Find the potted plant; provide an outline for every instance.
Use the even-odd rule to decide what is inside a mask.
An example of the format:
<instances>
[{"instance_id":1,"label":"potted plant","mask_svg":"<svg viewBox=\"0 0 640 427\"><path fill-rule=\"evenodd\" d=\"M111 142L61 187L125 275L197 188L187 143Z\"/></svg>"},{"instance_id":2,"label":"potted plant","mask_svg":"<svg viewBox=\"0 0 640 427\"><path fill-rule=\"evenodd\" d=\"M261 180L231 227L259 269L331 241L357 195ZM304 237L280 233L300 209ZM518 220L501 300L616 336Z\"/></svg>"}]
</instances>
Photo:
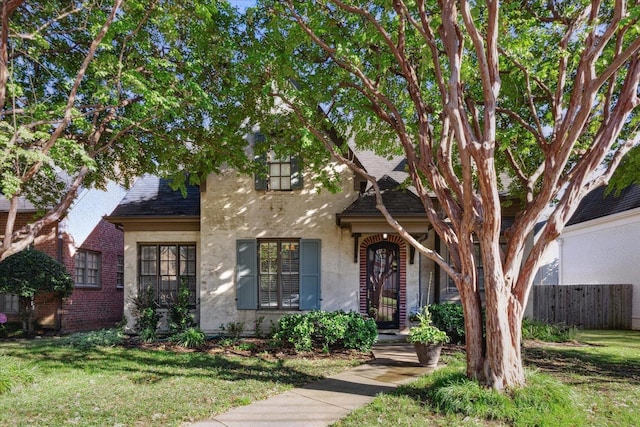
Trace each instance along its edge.
<instances>
[{"instance_id":1,"label":"potted plant","mask_svg":"<svg viewBox=\"0 0 640 427\"><path fill-rule=\"evenodd\" d=\"M419 324L410 328L408 338L409 342L413 343L419 361L421 365L429 367L435 367L437 366L443 344L449 342L449 338L447 334L435 326L431 324L431 317L428 310L428 306L424 306L416 315Z\"/></svg>"}]
</instances>

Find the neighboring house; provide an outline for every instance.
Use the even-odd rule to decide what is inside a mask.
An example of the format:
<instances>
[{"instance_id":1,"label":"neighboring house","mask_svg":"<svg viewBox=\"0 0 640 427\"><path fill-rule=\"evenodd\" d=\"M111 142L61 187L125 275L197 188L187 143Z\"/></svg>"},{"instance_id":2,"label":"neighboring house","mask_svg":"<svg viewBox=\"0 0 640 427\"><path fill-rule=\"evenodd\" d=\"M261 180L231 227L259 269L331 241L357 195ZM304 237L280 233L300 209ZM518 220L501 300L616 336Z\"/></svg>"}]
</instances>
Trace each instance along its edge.
<instances>
[{"instance_id":1,"label":"neighboring house","mask_svg":"<svg viewBox=\"0 0 640 427\"><path fill-rule=\"evenodd\" d=\"M284 314L314 309L354 311L373 316L381 329L398 330L407 326L410 311L428 302L458 299L457 291L431 260L420 255L393 230L375 207L374 197L364 181L342 165L334 164L342 179L342 192L320 191L310 174L297 170L294 159L274 159L268 162L269 176L255 178L227 170L209 176L201 187L188 187L186 198L171 189L165 180L150 175L139 179L107 220L123 227L125 234L125 313L132 328L135 323L131 302L141 289L151 287L159 305L165 309L175 297L180 282L186 282L193 292L193 303L199 325L205 332L214 333L229 323L243 322L247 331L262 320L267 326ZM439 249L439 242L428 222L420 201L415 194L398 186L406 177L402 159L384 160L369 153L358 153L356 160L378 178L387 207L402 226L429 247Z\"/></svg>"},{"instance_id":2,"label":"neighboring house","mask_svg":"<svg viewBox=\"0 0 640 427\"><path fill-rule=\"evenodd\" d=\"M124 194L124 190L116 184L109 184L107 191L93 190L83 190L69 210L64 219L42 231L37 238L35 248L44 252L63 263L74 279L75 287L72 294L62 300L51 295L38 295L36 299L36 323L41 328L68 332L112 327L123 318L123 287L124 279L123 232L115 226L103 219L104 215L112 211ZM11 321L20 321L20 309L17 296L0 294L0 312L6 313ZM31 221L36 213L34 208L29 202L22 200L16 222L16 228ZM0 230L4 231L9 201L0 197Z\"/></svg>"},{"instance_id":3,"label":"neighboring house","mask_svg":"<svg viewBox=\"0 0 640 427\"><path fill-rule=\"evenodd\" d=\"M606 187L598 188L584 198L558 240L558 279L560 285L579 284L633 284L632 317L632 329L640 329L640 186L634 185L623 190L617 198L613 193L605 195Z\"/></svg>"}]
</instances>

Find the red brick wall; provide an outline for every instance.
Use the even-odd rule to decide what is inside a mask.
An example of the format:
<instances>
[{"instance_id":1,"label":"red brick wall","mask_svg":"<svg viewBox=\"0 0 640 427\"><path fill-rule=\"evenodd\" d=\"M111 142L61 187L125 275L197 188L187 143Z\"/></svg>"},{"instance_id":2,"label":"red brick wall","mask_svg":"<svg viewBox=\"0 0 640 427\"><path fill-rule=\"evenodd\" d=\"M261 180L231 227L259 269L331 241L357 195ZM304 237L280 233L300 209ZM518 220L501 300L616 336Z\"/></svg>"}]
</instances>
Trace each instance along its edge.
<instances>
[{"instance_id":1,"label":"red brick wall","mask_svg":"<svg viewBox=\"0 0 640 427\"><path fill-rule=\"evenodd\" d=\"M117 322L121 321L123 316L124 296L123 290L116 287L117 269L117 256L124 256L124 237L123 232L110 223L102 219L79 249L100 253L100 275L98 287L76 287L71 296L64 300L62 312L62 331L90 330L114 326ZM73 247L67 244L65 248L65 264L72 275L75 270L75 260L70 257L69 251Z\"/></svg>"},{"instance_id":2,"label":"red brick wall","mask_svg":"<svg viewBox=\"0 0 640 427\"><path fill-rule=\"evenodd\" d=\"M101 267L100 286L96 288L75 288L71 296L62 301L50 294L36 296L36 322L39 326L49 329L57 329L59 325L63 332L98 329L113 326L122 319L124 301L123 290L116 288L117 256L123 256L124 244L123 232L102 219L80 248L100 253L101 259ZM62 251L60 253L57 232L57 223L40 232L35 247L58 260L62 257L62 261L73 278L75 265L73 257L76 251L72 237L67 234L63 235ZM16 218L16 229L32 221L33 213L21 213ZM0 213L0 232L4 232L6 221L6 213ZM10 321L20 320L20 315L8 315ZM55 315L59 312L61 317Z\"/></svg>"}]
</instances>

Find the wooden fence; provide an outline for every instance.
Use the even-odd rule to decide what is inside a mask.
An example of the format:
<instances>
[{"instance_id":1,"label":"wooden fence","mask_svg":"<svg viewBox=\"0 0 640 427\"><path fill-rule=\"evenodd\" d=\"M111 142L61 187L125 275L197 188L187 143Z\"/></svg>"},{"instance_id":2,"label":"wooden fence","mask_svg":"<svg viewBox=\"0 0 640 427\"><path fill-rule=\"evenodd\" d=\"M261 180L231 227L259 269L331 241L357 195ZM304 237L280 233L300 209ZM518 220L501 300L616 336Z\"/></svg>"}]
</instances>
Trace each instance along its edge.
<instances>
[{"instance_id":1,"label":"wooden fence","mask_svg":"<svg viewBox=\"0 0 640 427\"><path fill-rule=\"evenodd\" d=\"M631 329L632 298L633 286L628 284L610 285L590 284L588 285L542 285L533 287L533 310L535 319L551 323L565 323L583 329Z\"/></svg>"}]
</instances>

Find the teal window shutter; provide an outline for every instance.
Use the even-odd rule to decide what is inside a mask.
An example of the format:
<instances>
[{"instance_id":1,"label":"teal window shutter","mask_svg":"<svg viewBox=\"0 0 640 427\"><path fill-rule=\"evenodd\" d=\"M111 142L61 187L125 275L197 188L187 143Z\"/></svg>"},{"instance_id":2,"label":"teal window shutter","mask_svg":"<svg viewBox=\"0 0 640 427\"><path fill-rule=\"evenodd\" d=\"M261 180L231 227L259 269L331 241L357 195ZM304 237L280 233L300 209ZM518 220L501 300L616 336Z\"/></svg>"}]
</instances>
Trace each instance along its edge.
<instances>
[{"instance_id":1,"label":"teal window shutter","mask_svg":"<svg viewBox=\"0 0 640 427\"><path fill-rule=\"evenodd\" d=\"M304 239L300 241L300 299L299 308L302 310L316 310L320 309L321 293L321 242L319 239Z\"/></svg>"},{"instance_id":2,"label":"teal window shutter","mask_svg":"<svg viewBox=\"0 0 640 427\"><path fill-rule=\"evenodd\" d=\"M257 251L257 243L255 239L242 239L237 241L237 255L236 286L237 308L243 310L254 310L258 308Z\"/></svg>"},{"instance_id":3,"label":"teal window shutter","mask_svg":"<svg viewBox=\"0 0 640 427\"><path fill-rule=\"evenodd\" d=\"M299 189L303 189L303 185L302 162L300 156L291 156L291 190Z\"/></svg>"}]
</instances>

